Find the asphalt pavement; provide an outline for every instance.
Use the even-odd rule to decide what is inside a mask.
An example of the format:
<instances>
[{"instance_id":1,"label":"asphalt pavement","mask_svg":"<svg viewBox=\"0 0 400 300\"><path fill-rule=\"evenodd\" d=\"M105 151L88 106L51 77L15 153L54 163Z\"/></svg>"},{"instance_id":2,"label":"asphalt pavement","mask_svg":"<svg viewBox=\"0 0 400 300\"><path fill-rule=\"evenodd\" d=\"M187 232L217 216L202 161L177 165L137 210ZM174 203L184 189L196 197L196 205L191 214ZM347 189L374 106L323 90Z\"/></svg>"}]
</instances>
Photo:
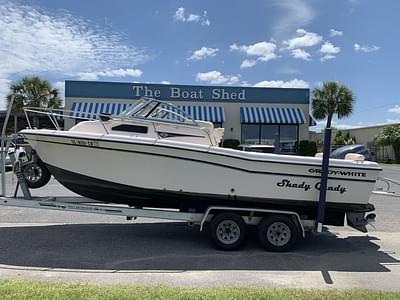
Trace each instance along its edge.
<instances>
[{"instance_id":1,"label":"asphalt pavement","mask_svg":"<svg viewBox=\"0 0 400 300\"><path fill-rule=\"evenodd\" d=\"M264 251L256 240L255 233L251 232L244 247L240 251L228 252L216 250L210 242L207 232L199 232L197 227L188 227L186 223L168 222L141 218L135 222L126 221L124 217L20 208L0 207L0 278L21 278L60 281L112 284L117 283L132 284L203 287L216 286L243 286L309 288L367 288L381 290L400 290L400 199L373 195L371 202L375 204L377 217L375 225L368 234L363 234L346 227L328 227L324 233L310 236L303 240L294 251L286 253L273 253ZM48 195L69 196L74 194L62 187L54 179L46 187L32 191L34 195ZM400 181L400 168L386 166L382 176ZM9 173L7 179L8 192L12 194L15 181ZM400 187L394 190L400 194ZM379 188L386 189L382 183Z\"/></svg>"}]
</instances>

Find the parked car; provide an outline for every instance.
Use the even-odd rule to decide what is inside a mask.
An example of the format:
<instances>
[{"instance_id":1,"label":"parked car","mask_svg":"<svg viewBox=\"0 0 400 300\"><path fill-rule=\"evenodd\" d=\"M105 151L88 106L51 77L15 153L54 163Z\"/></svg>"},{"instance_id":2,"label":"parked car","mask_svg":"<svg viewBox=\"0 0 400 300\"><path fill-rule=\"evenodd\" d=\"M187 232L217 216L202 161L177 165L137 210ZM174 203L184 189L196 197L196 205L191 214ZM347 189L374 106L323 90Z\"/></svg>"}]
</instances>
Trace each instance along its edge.
<instances>
[{"instance_id":1,"label":"parked car","mask_svg":"<svg viewBox=\"0 0 400 300\"><path fill-rule=\"evenodd\" d=\"M365 145L359 144L355 144L351 145L346 145L336 149L336 150L332 151L330 155L330 158L340 159L344 159L346 155L346 154L351 153L361 154L364 156L365 160L372 161L373 159L373 154Z\"/></svg>"},{"instance_id":2,"label":"parked car","mask_svg":"<svg viewBox=\"0 0 400 300\"><path fill-rule=\"evenodd\" d=\"M21 146L17 146L15 143L11 142L7 154L6 152L5 163L6 169L11 169L12 167L12 163L9 154L11 153L15 153L15 157L18 158L22 155L25 155L26 153L26 152L25 148ZM0 156L0 164L1 162L1 154Z\"/></svg>"}]
</instances>

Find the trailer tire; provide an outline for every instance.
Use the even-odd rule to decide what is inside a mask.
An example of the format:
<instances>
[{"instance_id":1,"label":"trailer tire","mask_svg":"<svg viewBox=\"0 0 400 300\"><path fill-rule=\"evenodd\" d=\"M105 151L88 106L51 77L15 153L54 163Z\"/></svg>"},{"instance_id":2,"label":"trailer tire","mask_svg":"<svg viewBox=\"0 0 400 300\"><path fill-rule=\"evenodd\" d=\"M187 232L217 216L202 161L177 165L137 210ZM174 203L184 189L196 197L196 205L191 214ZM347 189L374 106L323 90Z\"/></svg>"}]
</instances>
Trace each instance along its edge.
<instances>
[{"instance_id":1,"label":"trailer tire","mask_svg":"<svg viewBox=\"0 0 400 300\"><path fill-rule=\"evenodd\" d=\"M233 213L221 213L214 216L210 224L210 236L212 241L217 248L223 250L228 251L232 251L238 249L243 243L246 235L247 229L246 225L244 221L240 215Z\"/></svg>"},{"instance_id":2,"label":"trailer tire","mask_svg":"<svg viewBox=\"0 0 400 300\"><path fill-rule=\"evenodd\" d=\"M42 187L48 183L51 177L51 173L40 159L39 158L36 162L25 167L23 171L25 176L28 187L34 189Z\"/></svg>"},{"instance_id":3,"label":"trailer tire","mask_svg":"<svg viewBox=\"0 0 400 300\"><path fill-rule=\"evenodd\" d=\"M299 228L296 222L293 221L291 217L283 215L270 215L272 216L265 217L260 223L257 228L259 241L266 250L276 252L283 252L291 250L295 245L299 238Z\"/></svg>"}]
</instances>

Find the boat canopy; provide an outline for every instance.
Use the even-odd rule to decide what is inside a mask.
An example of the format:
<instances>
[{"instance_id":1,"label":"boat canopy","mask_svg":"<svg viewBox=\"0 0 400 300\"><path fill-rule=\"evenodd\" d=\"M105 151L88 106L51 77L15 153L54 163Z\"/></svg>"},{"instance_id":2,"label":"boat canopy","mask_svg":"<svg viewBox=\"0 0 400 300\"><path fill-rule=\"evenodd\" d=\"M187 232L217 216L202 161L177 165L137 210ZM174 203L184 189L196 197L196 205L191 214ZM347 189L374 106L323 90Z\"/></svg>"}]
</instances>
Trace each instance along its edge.
<instances>
[{"instance_id":1,"label":"boat canopy","mask_svg":"<svg viewBox=\"0 0 400 300\"><path fill-rule=\"evenodd\" d=\"M144 119L152 121L164 121L183 124L189 125L193 125L198 126L197 122L192 119L191 116L181 109L173 104L158 100L154 99L144 98L139 101L139 102L123 111L117 116L121 118L140 119Z\"/></svg>"}]
</instances>

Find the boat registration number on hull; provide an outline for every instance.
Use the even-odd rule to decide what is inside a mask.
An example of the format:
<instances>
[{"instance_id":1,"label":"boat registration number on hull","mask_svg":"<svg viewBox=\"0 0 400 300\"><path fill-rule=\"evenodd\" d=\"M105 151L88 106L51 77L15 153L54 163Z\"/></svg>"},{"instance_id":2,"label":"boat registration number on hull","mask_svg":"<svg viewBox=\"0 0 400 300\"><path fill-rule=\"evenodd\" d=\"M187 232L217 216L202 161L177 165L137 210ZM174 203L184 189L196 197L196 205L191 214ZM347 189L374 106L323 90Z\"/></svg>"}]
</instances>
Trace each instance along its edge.
<instances>
[{"instance_id":1,"label":"boat registration number on hull","mask_svg":"<svg viewBox=\"0 0 400 300\"><path fill-rule=\"evenodd\" d=\"M71 143L74 145L78 145L92 147L99 147L99 142L97 141L87 140L75 139L71 139Z\"/></svg>"}]
</instances>

